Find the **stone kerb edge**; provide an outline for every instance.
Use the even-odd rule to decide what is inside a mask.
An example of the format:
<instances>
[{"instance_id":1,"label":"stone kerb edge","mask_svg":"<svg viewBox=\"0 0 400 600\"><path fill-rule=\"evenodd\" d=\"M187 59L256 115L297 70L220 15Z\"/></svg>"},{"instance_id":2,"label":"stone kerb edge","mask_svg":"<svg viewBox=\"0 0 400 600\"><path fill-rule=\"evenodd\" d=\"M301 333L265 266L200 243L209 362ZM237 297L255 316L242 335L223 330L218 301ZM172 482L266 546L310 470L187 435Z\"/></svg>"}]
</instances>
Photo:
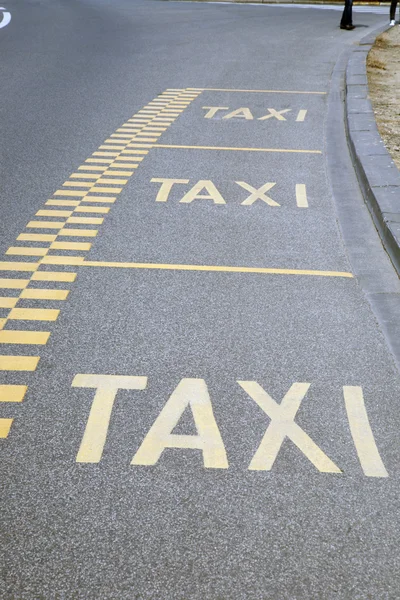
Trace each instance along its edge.
<instances>
[{"instance_id":1,"label":"stone kerb edge","mask_svg":"<svg viewBox=\"0 0 400 600\"><path fill-rule=\"evenodd\" d=\"M386 27L380 31L370 34L364 38L351 54L346 69L346 129L350 151L363 195L385 247L399 275L400 275L400 173L387 150L379 133L369 96L366 61L368 53L377 37Z\"/></svg>"}]
</instances>

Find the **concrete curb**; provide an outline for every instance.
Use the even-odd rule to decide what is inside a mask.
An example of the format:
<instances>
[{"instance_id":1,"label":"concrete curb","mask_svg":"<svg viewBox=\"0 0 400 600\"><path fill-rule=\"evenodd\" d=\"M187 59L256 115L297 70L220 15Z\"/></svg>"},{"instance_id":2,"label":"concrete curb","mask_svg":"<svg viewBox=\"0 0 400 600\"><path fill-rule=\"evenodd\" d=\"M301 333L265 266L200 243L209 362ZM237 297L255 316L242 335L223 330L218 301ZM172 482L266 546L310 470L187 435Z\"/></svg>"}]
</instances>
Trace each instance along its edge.
<instances>
[{"instance_id":1,"label":"concrete curb","mask_svg":"<svg viewBox=\"0 0 400 600\"><path fill-rule=\"evenodd\" d=\"M351 54L346 69L346 125L348 141L351 155L364 198L384 245L384 246L400 276L400 173L387 150L379 133L369 96L366 61L368 53L378 35L387 29L387 26L363 38Z\"/></svg>"}]
</instances>

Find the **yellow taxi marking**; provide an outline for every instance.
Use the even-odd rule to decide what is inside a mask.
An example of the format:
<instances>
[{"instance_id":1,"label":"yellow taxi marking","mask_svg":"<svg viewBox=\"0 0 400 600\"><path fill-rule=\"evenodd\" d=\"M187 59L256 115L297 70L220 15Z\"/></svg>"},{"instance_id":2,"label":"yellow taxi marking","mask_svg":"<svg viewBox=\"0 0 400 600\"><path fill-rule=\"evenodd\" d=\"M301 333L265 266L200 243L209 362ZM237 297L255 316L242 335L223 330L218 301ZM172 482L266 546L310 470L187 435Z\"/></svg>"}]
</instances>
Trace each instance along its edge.
<instances>
[{"instance_id":1,"label":"yellow taxi marking","mask_svg":"<svg viewBox=\"0 0 400 600\"><path fill-rule=\"evenodd\" d=\"M0 358L0 371L35 371L37 367L40 357L28 356L10 356L2 355Z\"/></svg>"},{"instance_id":2,"label":"yellow taxi marking","mask_svg":"<svg viewBox=\"0 0 400 600\"><path fill-rule=\"evenodd\" d=\"M29 284L30 280L28 279L16 279L0 278L0 289L23 289Z\"/></svg>"},{"instance_id":3,"label":"yellow taxi marking","mask_svg":"<svg viewBox=\"0 0 400 600\"><path fill-rule=\"evenodd\" d=\"M0 333L0 344L17 344L40 345L45 345L49 338L51 332L16 331L18 330L2 330Z\"/></svg>"},{"instance_id":4,"label":"yellow taxi marking","mask_svg":"<svg viewBox=\"0 0 400 600\"><path fill-rule=\"evenodd\" d=\"M304 109L300 109L296 118L296 121L299 122L304 122L305 119L308 111Z\"/></svg>"},{"instance_id":5,"label":"yellow taxi marking","mask_svg":"<svg viewBox=\"0 0 400 600\"><path fill-rule=\"evenodd\" d=\"M355 386L344 386L343 389L346 409L351 433L361 466L365 475L371 477L389 477L381 458L373 436L365 406L363 395L361 387Z\"/></svg>"},{"instance_id":6,"label":"yellow taxi marking","mask_svg":"<svg viewBox=\"0 0 400 600\"><path fill-rule=\"evenodd\" d=\"M55 321L58 317L60 310L58 309L51 309L29 308L13 308L10 312L8 318L12 320L30 320L51 321Z\"/></svg>"},{"instance_id":7,"label":"yellow taxi marking","mask_svg":"<svg viewBox=\"0 0 400 600\"><path fill-rule=\"evenodd\" d=\"M287 437L297 447L320 472L329 473L341 473L341 471L333 462L294 420L301 403L307 392L310 385L309 383L294 383L279 404L255 381L237 381L243 389L258 405L261 409L271 420L263 438L249 466L250 470L264 471L271 470L283 443Z\"/></svg>"},{"instance_id":8,"label":"yellow taxi marking","mask_svg":"<svg viewBox=\"0 0 400 600\"><path fill-rule=\"evenodd\" d=\"M68 290L50 289L30 288L22 291L20 298L25 299L33 299L56 300L66 300L70 291Z\"/></svg>"},{"instance_id":9,"label":"yellow taxi marking","mask_svg":"<svg viewBox=\"0 0 400 600\"><path fill-rule=\"evenodd\" d=\"M307 198L306 185L304 184L296 184L296 202L298 207L301 208L308 208L308 202Z\"/></svg>"},{"instance_id":10,"label":"yellow taxi marking","mask_svg":"<svg viewBox=\"0 0 400 600\"><path fill-rule=\"evenodd\" d=\"M301 91L295 90L297 91L289 90L262 90L240 89L218 88L202 88L198 91L205 91L228 92L233 92L256 93L265 93L288 94L295 94L326 95L328 92L318 91Z\"/></svg>"},{"instance_id":11,"label":"yellow taxi marking","mask_svg":"<svg viewBox=\"0 0 400 600\"><path fill-rule=\"evenodd\" d=\"M289 149L267 148L250 148L209 146L180 145L162 144L154 144L153 147L156 148L162 148L166 149L170 148L181 149L209 150L230 151L260 152L293 153L320 154L323 152L319 150L295 149Z\"/></svg>"},{"instance_id":12,"label":"yellow taxi marking","mask_svg":"<svg viewBox=\"0 0 400 600\"><path fill-rule=\"evenodd\" d=\"M22 402L27 390L27 386L23 385L2 384L0 387L0 402Z\"/></svg>"},{"instance_id":13,"label":"yellow taxi marking","mask_svg":"<svg viewBox=\"0 0 400 600\"><path fill-rule=\"evenodd\" d=\"M183 448L198 449L202 451L204 468L227 469L229 465L224 444L217 424L215 419L211 402L206 383L204 379L185 378L181 380L163 408L131 461L131 465L153 465L157 463L164 450L168 448ZM190 408L198 435L184 435L174 434L173 431L187 408Z\"/></svg>"},{"instance_id":14,"label":"yellow taxi marking","mask_svg":"<svg viewBox=\"0 0 400 600\"><path fill-rule=\"evenodd\" d=\"M147 382L147 377L124 376L80 374L75 376L71 386L82 388L91 388L96 390L90 411L83 438L76 458L76 462L91 463L98 463L101 459L107 435L110 420L113 407L118 390L142 390L146 388Z\"/></svg>"},{"instance_id":15,"label":"yellow taxi marking","mask_svg":"<svg viewBox=\"0 0 400 600\"><path fill-rule=\"evenodd\" d=\"M88 261L81 257L75 257L75 262L69 262L64 264L79 265L86 267L104 267L115 268L148 269L194 271L241 273L267 274L278 275L289 275L312 276L329 277L354 278L353 274L348 272L296 269L264 268L252 267L199 265L181 264L147 263L125 262L93 261ZM69 257L62 257L46 256L41 263L48 264L54 259L69 260Z\"/></svg>"}]
</instances>

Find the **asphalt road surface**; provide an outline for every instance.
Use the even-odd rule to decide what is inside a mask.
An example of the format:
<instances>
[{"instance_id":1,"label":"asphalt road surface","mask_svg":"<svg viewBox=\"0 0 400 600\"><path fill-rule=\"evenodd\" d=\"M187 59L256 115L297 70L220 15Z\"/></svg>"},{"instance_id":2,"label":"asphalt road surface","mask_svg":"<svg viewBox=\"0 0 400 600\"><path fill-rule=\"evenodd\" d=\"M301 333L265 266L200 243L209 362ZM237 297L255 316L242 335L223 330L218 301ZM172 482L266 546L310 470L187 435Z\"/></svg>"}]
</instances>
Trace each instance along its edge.
<instances>
[{"instance_id":1,"label":"asphalt road surface","mask_svg":"<svg viewBox=\"0 0 400 600\"><path fill-rule=\"evenodd\" d=\"M0 331L1 598L12 600L223 600L398 599L400 595L399 544L400 378L379 307L380 293L399 294L399 284L365 209L347 153L343 122L343 69L347 54L363 36L386 22L386 15L355 11L355 32L340 31L338 10L292 7L116 0L6 0L11 21L0 29L1 218Z\"/></svg>"}]
</instances>

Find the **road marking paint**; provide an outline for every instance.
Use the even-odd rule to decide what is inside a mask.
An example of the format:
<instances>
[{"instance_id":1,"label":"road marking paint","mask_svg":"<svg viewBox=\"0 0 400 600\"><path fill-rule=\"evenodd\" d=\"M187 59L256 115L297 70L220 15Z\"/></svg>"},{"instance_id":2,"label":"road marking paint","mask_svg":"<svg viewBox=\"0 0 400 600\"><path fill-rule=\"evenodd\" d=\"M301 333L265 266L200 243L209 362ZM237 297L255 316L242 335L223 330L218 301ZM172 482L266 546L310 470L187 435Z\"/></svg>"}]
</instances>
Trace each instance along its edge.
<instances>
[{"instance_id":1,"label":"road marking paint","mask_svg":"<svg viewBox=\"0 0 400 600\"><path fill-rule=\"evenodd\" d=\"M304 122L308 111L304 109L300 109L302 110L299 110L296 120L296 122Z\"/></svg>"},{"instance_id":2,"label":"road marking paint","mask_svg":"<svg viewBox=\"0 0 400 600\"><path fill-rule=\"evenodd\" d=\"M53 300L66 300L70 290L49 289L41 288L30 288L22 291L20 295L20 299L30 299Z\"/></svg>"},{"instance_id":3,"label":"road marking paint","mask_svg":"<svg viewBox=\"0 0 400 600\"><path fill-rule=\"evenodd\" d=\"M79 217L70 217L67 221L67 223L80 224L87 224L98 225L103 223L104 219L105 218L99 218Z\"/></svg>"},{"instance_id":4,"label":"road marking paint","mask_svg":"<svg viewBox=\"0 0 400 600\"><path fill-rule=\"evenodd\" d=\"M388 474L380 456L370 425L365 406L362 388L358 386L343 386L343 390L346 409L351 433L362 469L365 475L369 477L388 477Z\"/></svg>"},{"instance_id":5,"label":"road marking paint","mask_svg":"<svg viewBox=\"0 0 400 600\"><path fill-rule=\"evenodd\" d=\"M17 238L18 241L50 242L55 240L57 236L55 235L57 234L41 234L27 233L29 234L22 233L24 234L20 234Z\"/></svg>"},{"instance_id":6,"label":"road marking paint","mask_svg":"<svg viewBox=\"0 0 400 600\"><path fill-rule=\"evenodd\" d=\"M116 171L110 170L109 170L104 173L106 175L110 175L127 177L131 177L133 174L133 172L131 171L120 171L114 170Z\"/></svg>"},{"instance_id":7,"label":"road marking paint","mask_svg":"<svg viewBox=\"0 0 400 600\"><path fill-rule=\"evenodd\" d=\"M122 188L119 188L115 187L116 188L111 187L92 187L90 190L91 193L96 193L94 192L101 193L120 193L122 190Z\"/></svg>"},{"instance_id":8,"label":"road marking paint","mask_svg":"<svg viewBox=\"0 0 400 600\"><path fill-rule=\"evenodd\" d=\"M154 148L175 149L185 149L206 150L229 151L261 152L292 153L320 154L323 152L319 150L295 149L289 149L267 148L250 148L209 146L180 145L162 144L154 144L153 146Z\"/></svg>"},{"instance_id":9,"label":"road marking paint","mask_svg":"<svg viewBox=\"0 0 400 600\"><path fill-rule=\"evenodd\" d=\"M48 253L48 248L18 247L11 247L6 251L6 255L10 255L31 256L43 256Z\"/></svg>"},{"instance_id":10,"label":"road marking paint","mask_svg":"<svg viewBox=\"0 0 400 600\"><path fill-rule=\"evenodd\" d=\"M93 152L92 156L105 156L114 157L118 156L118 152ZM88 159L84 162L100 162L100 161L92 159Z\"/></svg>"},{"instance_id":11,"label":"road marking paint","mask_svg":"<svg viewBox=\"0 0 400 600\"><path fill-rule=\"evenodd\" d=\"M218 190L215 186L212 181L208 180L200 180L186 193L180 201L180 203L190 203L195 200L200 199L213 200L214 204L226 204L224 199ZM199 194L204 189L209 193L205 194Z\"/></svg>"},{"instance_id":12,"label":"road marking paint","mask_svg":"<svg viewBox=\"0 0 400 600\"><path fill-rule=\"evenodd\" d=\"M298 207L301 208L308 208L308 202L306 190L306 185L304 184L296 184L296 202Z\"/></svg>"},{"instance_id":13,"label":"road marking paint","mask_svg":"<svg viewBox=\"0 0 400 600\"><path fill-rule=\"evenodd\" d=\"M13 419L7 418L0 418L0 439L4 439L8 437L12 423L13 423ZM3 26L1 21L0 23L0 28Z\"/></svg>"},{"instance_id":14,"label":"road marking paint","mask_svg":"<svg viewBox=\"0 0 400 600\"><path fill-rule=\"evenodd\" d=\"M19 298L17 297L10 297L0 296L0 308L13 308L16 304L17 303Z\"/></svg>"},{"instance_id":15,"label":"road marking paint","mask_svg":"<svg viewBox=\"0 0 400 600\"><path fill-rule=\"evenodd\" d=\"M99 175L98 173L75 173L70 176L70 177L86 179L96 179L100 176ZM101 167L99 168L102 170L103 170Z\"/></svg>"},{"instance_id":16,"label":"road marking paint","mask_svg":"<svg viewBox=\"0 0 400 600\"><path fill-rule=\"evenodd\" d=\"M16 279L0 278L0 289L23 289L29 284L30 280L28 279Z\"/></svg>"},{"instance_id":17,"label":"road marking paint","mask_svg":"<svg viewBox=\"0 0 400 600\"><path fill-rule=\"evenodd\" d=\"M132 169L136 169L139 165L134 163L125 163L115 162L114 165L120 167ZM131 160L131 158L122 158L118 160ZM135 160L137 160L136 157ZM141 158L140 160L142 160Z\"/></svg>"},{"instance_id":18,"label":"road marking paint","mask_svg":"<svg viewBox=\"0 0 400 600\"><path fill-rule=\"evenodd\" d=\"M72 387L87 388L92 388L96 389L82 441L76 458L76 462L81 463L98 463L101 459L107 436L108 429L112 411L118 390L144 390L147 385L147 377L103 375L77 374L72 383Z\"/></svg>"},{"instance_id":19,"label":"road marking paint","mask_svg":"<svg viewBox=\"0 0 400 600\"><path fill-rule=\"evenodd\" d=\"M112 184L124 185L129 181L126 179L112 179L101 177L103 178L98 179L98 182L96 183Z\"/></svg>"},{"instance_id":20,"label":"road marking paint","mask_svg":"<svg viewBox=\"0 0 400 600\"><path fill-rule=\"evenodd\" d=\"M198 90L201 91L227 92L260 93L265 93L288 94L295 94L326 95L328 92L318 91L301 91L295 90L297 91L289 90L257 90L247 89L211 88L202 88Z\"/></svg>"},{"instance_id":21,"label":"road marking paint","mask_svg":"<svg viewBox=\"0 0 400 600\"><path fill-rule=\"evenodd\" d=\"M14 402L18 403L23 401L25 395L27 390L27 386L23 385L2 384L0 387L0 402Z\"/></svg>"},{"instance_id":22,"label":"road marking paint","mask_svg":"<svg viewBox=\"0 0 400 600\"><path fill-rule=\"evenodd\" d=\"M40 265L40 263L17 262L10 262L0 261L0 271L25 271L29 272L29 271L33 272L37 270Z\"/></svg>"},{"instance_id":23,"label":"road marking paint","mask_svg":"<svg viewBox=\"0 0 400 600\"><path fill-rule=\"evenodd\" d=\"M54 217L66 217L70 216L73 212L74 211L60 210L52 209L54 210L40 210L35 213L35 216Z\"/></svg>"},{"instance_id":24,"label":"road marking paint","mask_svg":"<svg viewBox=\"0 0 400 600\"><path fill-rule=\"evenodd\" d=\"M46 200L48 201L44 204L50 206L65 206L74 207L79 206L80 202L79 201L71 200Z\"/></svg>"},{"instance_id":25,"label":"road marking paint","mask_svg":"<svg viewBox=\"0 0 400 600\"><path fill-rule=\"evenodd\" d=\"M27 308L13 308L9 314L8 319L15 320L24 320L55 321L58 317L60 310L58 309Z\"/></svg>"},{"instance_id":26,"label":"road marking paint","mask_svg":"<svg viewBox=\"0 0 400 600\"><path fill-rule=\"evenodd\" d=\"M116 197L100 196L86 196L84 201L87 202L107 203L113 203L116 201Z\"/></svg>"},{"instance_id":27,"label":"road marking paint","mask_svg":"<svg viewBox=\"0 0 400 600\"><path fill-rule=\"evenodd\" d=\"M67 262L64 264L77 265L88 267L130 268L137 269L149 269L193 271L218 272L237 273L247 273L281 275L312 276L329 277L350 278L354 278L353 274L348 272L312 270L290 269L268 268L247 267L225 266L197 265L175 264L153 263L120 262L100 261L88 261L81 257L75 257L76 262ZM70 257L61 257L47 256L42 259L42 264L51 264L52 259L71 260Z\"/></svg>"},{"instance_id":28,"label":"road marking paint","mask_svg":"<svg viewBox=\"0 0 400 600\"><path fill-rule=\"evenodd\" d=\"M92 159L87 159L86 158L85 163L90 163L90 164L94 163L99 164L97 163L105 164L109 164L113 162L113 159L98 159L90 158ZM100 167L94 166L87 167L83 165L80 167L77 168L79 169L83 169L88 168L99 169L100 171Z\"/></svg>"},{"instance_id":29,"label":"road marking paint","mask_svg":"<svg viewBox=\"0 0 400 600\"><path fill-rule=\"evenodd\" d=\"M76 197L80 197L82 198L89 192L85 191L65 190L58 190L52 195L57 196Z\"/></svg>"},{"instance_id":30,"label":"road marking paint","mask_svg":"<svg viewBox=\"0 0 400 600\"><path fill-rule=\"evenodd\" d=\"M250 185L245 182L236 181L237 184L247 191L250 191L251 193L240 205L248 206L254 204L255 201L259 199L261 200L270 206L281 206L267 195L266 197L266 192L276 185L276 183L266 183L257 189Z\"/></svg>"},{"instance_id":31,"label":"road marking paint","mask_svg":"<svg viewBox=\"0 0 400 600\"><path fill-rule=\"evenodd\" d=\"M51 332L16 331L18 330L0 330L0 344L16 344L39 345L45 345L49 338Z\"/></svg>"},{"instance_id":32,"label":"road marking paint","mask_svg":"<svg viewBox=\"0 0 400 600\"><path fill-rule=\"evenodd\" d=\"M56 272L48 271L41 271L33 274L31 281L45 281L68 282L74 282L76 278L77 274L70 272L64 272L54 271Z\"/></svg>"},{"instance_id":33,"label":"road marking paint","mask_svg":"<svg viewBox=\"0 0 400 600\"><path fill-rule=\"evenodd\" d=\"M2 19L0 22L0 28L4 28L5 27L10 23L11 19L11 13L7 11L6 12L4 8L0 8L1 11L5 11L1 14L3 14Z\"/></svg>"},{"instance_id":34,"label":"road marking paint","mask_svg":"<svg viewBox=\"0 0 400 600\"><path fill-rule=\"evenodd\" d=\"M50 248L52 249L65 250L74 250L89 251L92 245L91 243L81 242L64 242L56 241L51 244Z\"/></svg>"},{"instance_id":35,"label":"road marking paint","mask_svg":"<svg viewBox=\"0 0 400 600\"><path fill-rule=\"evenodd\" d=\"M202 450L204 467L211 468L227 469L229 466L223 441L215 419L205 379L192 379L186 378L181 380L163 408L152 426L132 460L131 465L155 465L166 448L183 448L198 449ZM172 433L187 408L190 407L198 435L180 435Z\"/></svg>"},{"instance_id":36,"label":"road marking paint","mask_svg":"<svg viewBox=\"0 0 400 600\"><path fill-rule=\"evenodd\" d=\"M40 357L28 356L12 356L2 355L0 358L0 371L35 371L37 367Z\"/></svg>"},{"instance_id":37,"label":"road marking paint","mask_svg":"<svg viewBox=\"0 0 400 600\"><path fill-rule=\"evenodd\" d=\"M91 213L106 214L110 211L110 207L102 207L104 206L99 207L80 205L82 206L77 207L75 211L77 213Z\"/></svg>"},{"instance_id":38,"label":"road marking paint","mask_svg":"<svg viewBox=\"0 0 400 600\"><path fill-rule=\"evenodd\" d=\"M83 264L84 257L80 256L71 256L47 255L41 262L41 264L48 265L68 265L75 266Z\"/></svg>"},{"instance_id":39,"label":"road marking paint","mask_svg":"<svg viewBox=\"0 0 400 600\"><path fill-rule=\"evenodd\" d=\"M263 438L249 466L249 470L271 470L285 439L290 439L297 447L320 472L329 473L341 473L341 471L333 462L305 432L294 420L301 403L307 392L310 384L306 383L294 383L284 397L281 403L277 404L256 381L237 381L243 390L254 400L265 414L271 419Z\"/></svg>"},{"instance_id":40,"label":"road marking paint","mask_svg":"<svg viewBox=\"0 0 400 600\"><path fill-rule=\"evenodd\" d=\"M55 222L57 221L31 221L27 224L26 228L45 229L59 229L63 227L65 223L65 221L59 222L61 221Z\"/></svg>"},{"instance_id":41,"label":"road marking paint","mask_svg":"<svg viewBox=\"0 0 400 600\"><path fill-rule=\"evenodd\" d=\"M62 228L58 234L58 237L70 236L77 237L95 237L97 236L98 230L94 229L74 229Z\"/></svg>"},{"instance_id":42,"label":"road marking paint","mask_svg":"<svg viewBox=\"0 0 400 600\"><path fill-rule=\"evenodd\" d=\"M224 118L222 119L241 118L245 118L246 120L250 120L254 119L254 118L249 108L240 108L238 109L233 111L221 118Z\"/></svg>"},{"instance_id":43,"label":"road marking paint","mask_svg":"<svg viewBox=\"0 0 400 600\"><path fill-rule=\"evenodd\" d=\"M82 181L78 180L80 181L69 181L63 184L63 186L74 187L92 187L90 186L94 184L91 182Z\"/></svg>"},{"instance_id":44,"label":"road marking paint","mask_svg":"<svg viewBox=\"0 0 400 600\"><path fill-rule=\"evenodd\" d=\"M189 180L183 179L156 178L153 178L149 181L157 183L161 183L161 186L158 192L156 199L157 202L167 202L170 192L174 184L185 184L189 183Z\"/></svg>"}]
</instances>

